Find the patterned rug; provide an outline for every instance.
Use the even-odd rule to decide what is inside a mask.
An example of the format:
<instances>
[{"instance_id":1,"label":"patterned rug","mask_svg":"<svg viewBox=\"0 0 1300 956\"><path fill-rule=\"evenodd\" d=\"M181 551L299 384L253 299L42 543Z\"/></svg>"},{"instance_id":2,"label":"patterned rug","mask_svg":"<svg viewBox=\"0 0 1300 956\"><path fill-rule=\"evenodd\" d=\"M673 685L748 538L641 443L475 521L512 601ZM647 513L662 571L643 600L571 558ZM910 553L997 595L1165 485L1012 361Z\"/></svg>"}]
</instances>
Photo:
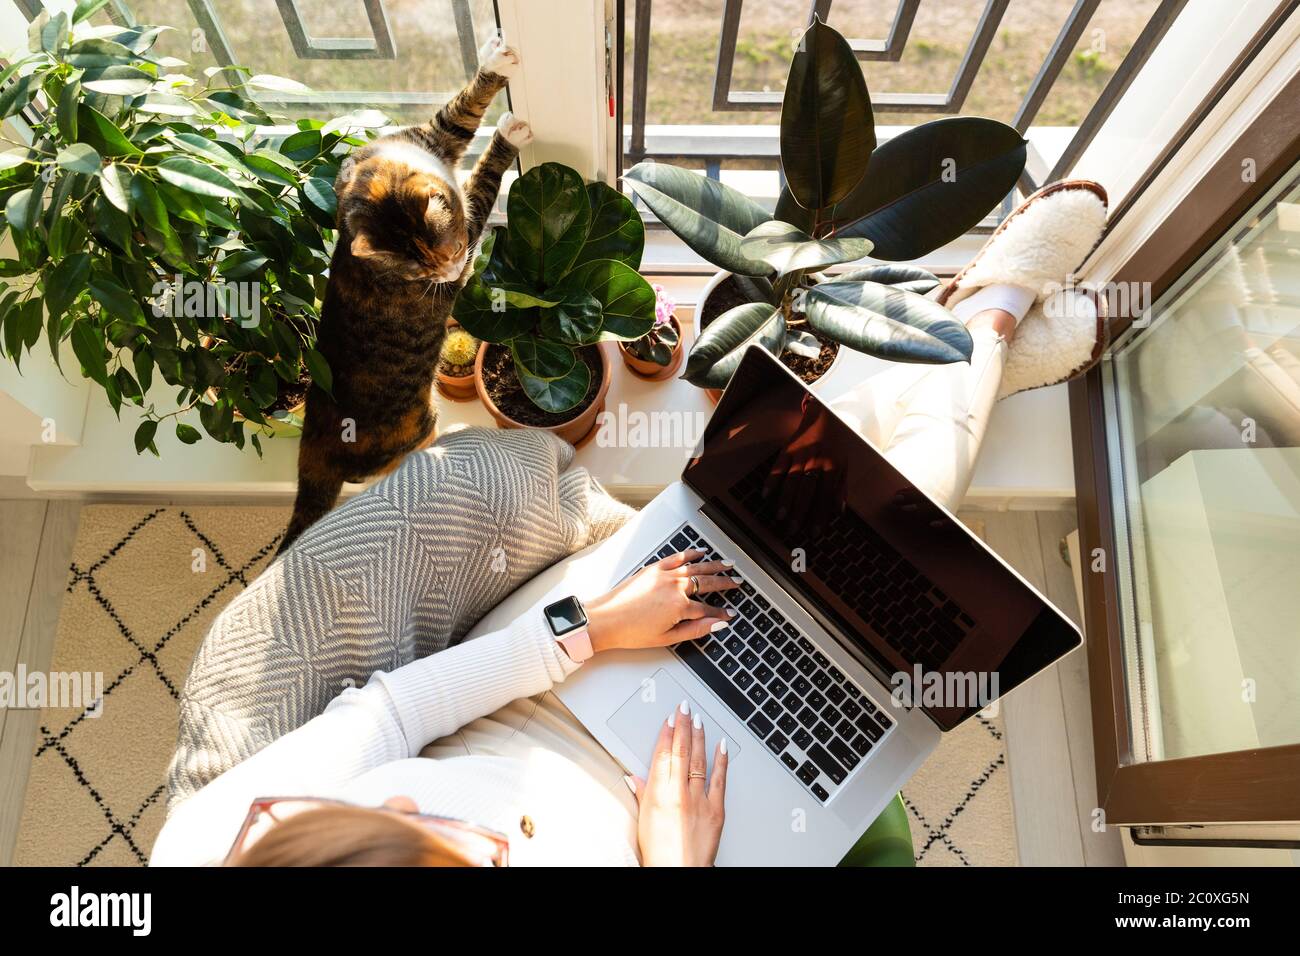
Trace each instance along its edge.
<instances>
[{"instance_id":1,"label":"patterned rug","mask_svg":"<svg viewBox=\"0 0 1300 956\"><path fill-rule=\"evenodd\" d=\"M42 713L14 860L19 865L144 865L163 820L164 773L175 745L177 702L192 656L215 616L269 561L289 513L282 507L162 507L95 505L83 507L58 628L51 670L103 673L103 701L97 717L77 710L47 708ZM1000 720L978 718L949 735L903 791L919 865L1015 865L1016 859L1009 786Z\"/></svg>"}]
</instances>

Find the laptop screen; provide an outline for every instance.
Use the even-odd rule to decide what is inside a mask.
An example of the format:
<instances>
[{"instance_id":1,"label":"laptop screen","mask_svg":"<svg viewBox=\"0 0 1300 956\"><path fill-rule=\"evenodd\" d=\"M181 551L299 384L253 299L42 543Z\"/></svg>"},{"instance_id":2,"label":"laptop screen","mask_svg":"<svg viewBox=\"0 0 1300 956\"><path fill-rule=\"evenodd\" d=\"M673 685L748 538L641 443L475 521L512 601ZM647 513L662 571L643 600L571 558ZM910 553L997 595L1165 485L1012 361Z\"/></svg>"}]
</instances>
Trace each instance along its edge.
<instances>
[{"instance_id":1,"label":"laptop screen","mask_svg":"<svg viewBox=\"0 0 1300 956\"><path fill-rule=\"evenodd\" d=\"M942 729L949 729L1081 643L1076 629L963 526L915 486L764 350L749 348L706 428L699 454L688 463L682 478L705 502L704 511L905 703L922 708Z\"/></svg>"}]
</instances>

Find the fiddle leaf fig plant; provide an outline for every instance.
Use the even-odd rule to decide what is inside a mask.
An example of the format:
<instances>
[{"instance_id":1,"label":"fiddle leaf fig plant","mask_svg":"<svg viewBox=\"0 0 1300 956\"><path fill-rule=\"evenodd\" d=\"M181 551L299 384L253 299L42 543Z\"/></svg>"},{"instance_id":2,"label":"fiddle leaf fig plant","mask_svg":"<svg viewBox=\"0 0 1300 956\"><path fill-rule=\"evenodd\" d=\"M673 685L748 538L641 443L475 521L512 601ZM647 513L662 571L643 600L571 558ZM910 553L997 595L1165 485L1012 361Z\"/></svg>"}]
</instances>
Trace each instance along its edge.
<instances>
[{"instance_id":1,"label":"fiddle leaf fig plant","mask_svg":"<svg viewBox=\"0 0 1300 956\"><path fill-rule=\"evenodd\" d=\"M923 296L939 284L937 277L917 268L882 265L830 277L822 270L869 256L891 262L917 258L969 231L1015 187L1026 161L1026 142L1014 128L977 116L949 118L914 127L878 147L869 92L857 58L842 35L815 17L795 50L784 95L780 126L780 157L785 183L773 214L739 191L689 170L652 162L640 162L623 176L632 190L691 250L735 277L733 284L747 301L718 316L702 330L688 356L683 377L701 387L724 388L747 346L755 342L774 354L817 355L818 336L865 353L902 362L943 363L968 360L973 347L968 332L949 312Z\"/></svg>"},{"instance_id":2,"label":"fiddle leaf fig plant","mask_svg":"<svg viewBox=\"0 0 1300 956\"><path fill-rule=\"evenodd\" d=\"M488 234L475 260L473 274L457 297L452 313L468 333L484 341L508 346L524 393L538 408L555 413L571 410L583 400L590 385L590 370L576 350L605 341L630 341L642 337L654 326L656 297L649 283L637 272L644 245L644 228L632 203L614 188L598 182L585 185L576 170L558 163L545 163L521 175L511 189L507 203L507 224Z\"/></svg>"},{"instance_id":3,"label":"fiddle leaf fig plant","mask_svg":"<svg viewBox=\"0 0 1300 956\"><path fill-rule=\"evenodd\" d=\"M293 125L266 112L245 91L275 84L274 77L245 77L242 68L211 69L202 80L186 75L184 61L158 54L153 44L168 27L92 25L88 18L104 4L83 0L72 13L42 14L29 31L29 52L0 73L0 117L30 110L32 142L10 142L0 157L0 232L13 240L16 258L0 260L0 349L17 366L44 334L56 362L67 341L84 375L102 389L116 414L134 404L143 418L134 437L137 452L156 451L155 435L169 418L180 441L193 444L203 433L179 417L194 408L208 436L243 448L247 437L260 454L259 434L285 413L286 397L302 392L306 376L326 390L332 386L329 367L314 346L335 212L336 147L363 144L365 131L385 121L375 113L330 122L303 120L277 146L270 127ZM160 392L159 381L175 389L174 408Z\"/></svg>"}]
</instances>

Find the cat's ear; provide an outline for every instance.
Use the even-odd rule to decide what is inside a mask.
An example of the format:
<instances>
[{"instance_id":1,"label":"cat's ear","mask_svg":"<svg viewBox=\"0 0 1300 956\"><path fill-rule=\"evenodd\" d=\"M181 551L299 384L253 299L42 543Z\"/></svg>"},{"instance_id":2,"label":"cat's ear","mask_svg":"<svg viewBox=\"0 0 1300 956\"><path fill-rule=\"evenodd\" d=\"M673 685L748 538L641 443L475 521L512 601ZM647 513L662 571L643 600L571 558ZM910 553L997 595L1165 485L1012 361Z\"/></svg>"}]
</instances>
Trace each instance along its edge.
<instances>
[{"instance_id":1,"label":"cat's ear","mask_svg":"<svg viewBox=\"0 0 1300 956\"><path fill-rule=\"evenodd\" d=\"M427 220L431 220L444 213L449 209L449 205L439 190L434 189L429 192L425 215Z\"/></svg>"},{"instance_id":2,"label":"cat's ear","mask_svg":"<svg viewBox=\"0 0 1300 956\"><path fill-rule=\"evenodd\" d=\"M377 252L366 233L360 231L352 240L350 246L350 250L353 256L359 258L366 258L374 256Z\"/></svg>"}]
</instances>

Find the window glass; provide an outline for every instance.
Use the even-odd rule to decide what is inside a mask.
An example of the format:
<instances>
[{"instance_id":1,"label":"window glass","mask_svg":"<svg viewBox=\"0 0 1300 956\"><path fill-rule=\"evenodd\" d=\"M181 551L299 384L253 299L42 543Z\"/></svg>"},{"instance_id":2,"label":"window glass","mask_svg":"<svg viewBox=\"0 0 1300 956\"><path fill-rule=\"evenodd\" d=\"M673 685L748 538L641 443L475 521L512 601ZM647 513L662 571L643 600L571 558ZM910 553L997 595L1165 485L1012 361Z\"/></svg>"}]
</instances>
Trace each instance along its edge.
<instances>
[{"instance_id":1,"label":"window glass","mask_svg":"<svg viewBox=\"0 0 1300 956\"><path fill-rule=\"evenodd\" d=\"M1300 559L1300 166L1153 306L1148 324L1119 346L1104 367L1117 538L1126 685L1138 759L1166 759L1300 742L1300 587L1296 587Z\"/></svg>"}]
</instances>

